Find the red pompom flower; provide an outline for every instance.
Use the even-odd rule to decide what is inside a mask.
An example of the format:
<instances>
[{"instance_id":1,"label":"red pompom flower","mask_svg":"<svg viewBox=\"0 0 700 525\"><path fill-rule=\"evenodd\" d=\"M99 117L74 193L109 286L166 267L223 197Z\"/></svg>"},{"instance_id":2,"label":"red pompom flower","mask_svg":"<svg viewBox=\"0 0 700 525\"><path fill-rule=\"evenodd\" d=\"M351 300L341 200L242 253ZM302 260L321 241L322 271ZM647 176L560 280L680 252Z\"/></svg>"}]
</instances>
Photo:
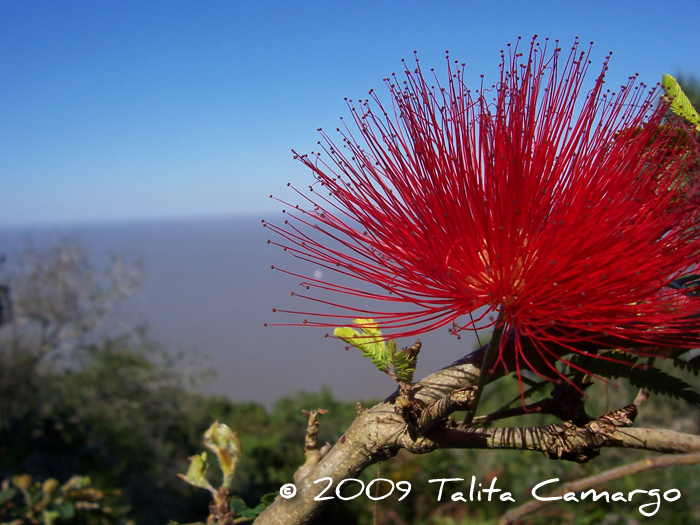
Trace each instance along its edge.
<instances>
[{"instance_id":1,"label":"red pompom flower","mask_svg":"<svg viewBox=\"0 0 700 525\"><path fill-rule=\"evenodd\" d=\"M357 288L304 277L303 285L368 299L367 308L343 307L343 302L314 299L343 309L336 315L307 313L309 326L347 326L354 317L371 317L390 336L410 336L449 324L454 332L475 328L490 315L514 338L518 368L529 361L519 341L527 337L542 356L552 361L549 343L566 346L604 334L647 345L700 346L697 328L700 303L667 286L675 279L693 272L700 250L697 189L689 168L697 158L697 149L689 133L667 119L667 104L633 77L615 93L605 89L604 78L609 58L588 93L582 94L591 51L580 52L576 43L567 57L558 47L552 51L534 42L524 54L514 45L503 53L499 82L472 91L466 88L464 64L448 65L448 83L426 79L418 64L400 82L395 75L386 80L393 99L391 109L385 109L377 95L350 107L357 131L345 127L341 149L324 134L324 152L297 157L316 174L308 209L296 205L283 226L264 224L286 239L278 243L294 255L359 281ZM370 300L406 304L404 311L371 306Z\"/></svg>"}]
</instances>

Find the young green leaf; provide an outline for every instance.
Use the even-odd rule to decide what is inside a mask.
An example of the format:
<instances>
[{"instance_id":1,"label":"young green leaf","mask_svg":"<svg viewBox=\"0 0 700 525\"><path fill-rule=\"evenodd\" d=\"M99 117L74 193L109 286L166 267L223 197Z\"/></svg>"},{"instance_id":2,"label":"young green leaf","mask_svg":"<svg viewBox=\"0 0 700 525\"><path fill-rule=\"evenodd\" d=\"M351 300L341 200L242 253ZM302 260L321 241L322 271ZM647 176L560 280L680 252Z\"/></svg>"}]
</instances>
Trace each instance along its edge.
<instances>
[{"instance_id":1,"label":"young green leaf","mask_svg":"<svg viewBox=\"0 0 700 525\"><path fill-rule=\"evenodd\" d=\"M370 358L378 369L386 373L393 371L393 375L400 381L412 382L412 374L415 370L415 355L409 354L407 350L398 351L395 341L385 339L373 319L356 319L352 322L360 328L361 332L349 327L342 327L334 329L334 336L339 338L362 351L364 357Z\"/></svg>"},{"instance_id":2,"label":"young green leaf","mask_svg":"<svg viewBox=\"0 0 700 525\"><path fill-rule=\"evenodd\" d=\"M334 336L357 348L362 352L363 356L369 358L379 370L384 371L388 370L391 363L391 353L382 337L381 333L373 319L355 319L353 322L361 329L361 333L349 327L336 328L334 331Z\"/></svg>"},{"instance_id":3,"label":"young green leaf","mask_svg":"<svg viewBox=\"0 0 700 525\"><path fill-rule=\"evenodd\" d=\"M177 474L181 479L194 486L207 489L214 494L216 492L206 478L206 472L208 468L207 457L207 453L204 452L200 455L195 455L189 458L190 460L190 464L187 475Z\"/></svg>"},{"instance_id":4,"label":"young green leaf","mask_svg":"<svg viewBox=\"0 0 700 525\"><path fill-rule=\"evenodd\" d=\"M694 125L697 131L700 131L700 116L693 106L688 98L683 91L675 78L667 74L663 74L662 81L663 87L666 93L666 98L671 102L671 109L674 113L687 120Z\"/></svg>"},{"instance_id":5,"label":"young green leaf","mask_svg":"<svg viewBox=\"0 0 700 525\"><path fill-rule=\"evenodd\" d=\"M223 486L230 488L238 461L239 461L242 450L240 441L236 432L234 432L226 425L218 422L217 419L204 434L204 445L215 453L224 476Z\"/></svg>"}]
</instances>

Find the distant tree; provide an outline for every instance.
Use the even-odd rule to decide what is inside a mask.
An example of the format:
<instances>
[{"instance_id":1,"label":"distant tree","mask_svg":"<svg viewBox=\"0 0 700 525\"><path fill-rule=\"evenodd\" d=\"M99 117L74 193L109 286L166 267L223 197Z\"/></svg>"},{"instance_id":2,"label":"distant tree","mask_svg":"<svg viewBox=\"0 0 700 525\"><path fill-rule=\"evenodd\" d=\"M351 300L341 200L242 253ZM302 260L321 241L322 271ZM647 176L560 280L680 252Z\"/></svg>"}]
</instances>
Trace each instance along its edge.
<instances>
[{"instance_id":1,"label":"distant tree","mask_svg":"<svg viewBox=\"0 0 700 525\"><path fill-rule=\"evenodd\" d=\"M137 290L142 278L139 263L114 256L101 269L93 267L85 246L75 241L63 241L42 250L32 246L6 260L1 281L6 292L3 307L12 313L0 327L0 479L26 474L36 479L55 478L63 484L76 475L89 475L99 487L120 487L140 523L166 522L168 517L195 515L194 509L207 505L202 499L193 498L175 477L201 441L201 432L218 412L206 413L207 401L190 389L200 373L186 374L170 353L149 337L148 331L128 309L128 299Z\"/></svg>"},{"instance_id":2,"label":"distant tree","mask_svg":"<svg viewBox=\"0 0 700 525\"><path fill-rule=\"evenodd\" d=\"M128 263L122 258L112 257L109 266L101 273L92 268L85 247L77 243L66 241L45 250L39 250L30 245L17 259L0 267L3 271L0 302L3 320L0 330L0 359L3 365L0 369L0 430L7 427L11 419L24 416L21 412L28 406L24 401L35 396L41 379L42 366L75 366L91 349L93 344L113 326L109 321L116 307L137 290L140 280L139 264Z\"/></svg>"}]
</instances>

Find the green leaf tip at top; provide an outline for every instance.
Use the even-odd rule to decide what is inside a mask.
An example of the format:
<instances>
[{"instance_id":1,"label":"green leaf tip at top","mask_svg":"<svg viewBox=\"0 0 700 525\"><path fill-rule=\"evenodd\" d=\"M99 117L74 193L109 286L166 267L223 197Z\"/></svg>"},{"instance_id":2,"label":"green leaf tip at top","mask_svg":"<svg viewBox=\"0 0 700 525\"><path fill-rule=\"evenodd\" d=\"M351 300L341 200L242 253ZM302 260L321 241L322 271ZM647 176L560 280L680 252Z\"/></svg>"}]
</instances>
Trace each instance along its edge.
<instances>
[{"instance_id":1,"label":"green leaf tip at top","mask_svg":"<svg viewBox=\"0 0 700 525\"><path fill-rule=\"evenodd\" d=\"M359 349L365 357L370 358L377 368L383 371L387 369L390 365L390 351L387 347L387 341L384 340L378 326L373 319L355 319L353 322L360 327L361 332L349 327L342 327L334 329L334 336ZM393 343L394 349L396 344L389 340L389 344Z\"/></svg>"},{"instance_id":2,"label":"green leaf tip at top","mask_svg":"<svg viewBox=\"0 0 700 525\"><path fill-rule=\"evenodd\" d=\"M359 349L365 357L369 358L379 370L393 376L400 381L411 382L414 370L415 356L408 355L404 350L398 351L395 341L386 339L373 319L356 319L352 322L360 328L360 332L350 327L339 327L334 330L334 336Z\"/></svg>"},{"instance_id":3,"label":"green leaf tip at top","mask_svg":"<svg viewBox=\"0 0 700 525\"><path fill-rule=\"evenodd\" d=\"M212 492L216 492L206 478L206 473L208 469L207 457L207 453L204 452L200 455L195 455L189 458L190 460L190 465L186 475L178 474L179 477L191 485L209 490Z\"/></svg>"},{"instance_id":4,"label":"green leaf tip at top","mask_svg":"<svg viewBox=\"0 0 700 525\"><path fill-rule=\"evenodd\" d=\"M242 453L242 449L240 441L236 432L232 431L227 425L215 421L208 430L204 433L204 445L216 454L221 469L224 476L223 486L230 487L235 471L238 462Z\"/></svg>"},{"instance_id":5,"label":"green leaf tip at top","mask_svg":"<svg viewBox=\"0 0 700 525\"><path fill-rule=\"evenodd\" d=\"M667 74L663 74L662 83L664 89L666 93L666 97L669 101L671 105L671 110L677 115L687 120L695 126L696 131L700 131L700 116L688 98L682 90L677 80L672 76Z\"/></svg>"}]
</instances>

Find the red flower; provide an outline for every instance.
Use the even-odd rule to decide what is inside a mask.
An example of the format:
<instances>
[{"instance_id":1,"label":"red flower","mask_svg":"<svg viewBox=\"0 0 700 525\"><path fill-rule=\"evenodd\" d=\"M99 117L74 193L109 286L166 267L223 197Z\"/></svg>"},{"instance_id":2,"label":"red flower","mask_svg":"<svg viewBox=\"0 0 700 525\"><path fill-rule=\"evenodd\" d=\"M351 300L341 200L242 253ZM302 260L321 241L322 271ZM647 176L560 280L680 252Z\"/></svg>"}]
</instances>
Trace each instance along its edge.
<instances>
[{"instance_id":1,"label":"red flower","mask_svg":"<svg viewBox=\"0 0 700 525\"><path fill-rule=\"evenodd\" d=\"M347 125L340 149L324 134L326 153L297 156L317 177L308 212L297 205L283 227L266 224L286 240L279 244L292 254L359 281L361 290L308 278L302 285L370 299L411 305L408 310L346 308L338 315L318 314L307 324L325 326L347 325L354 317L371 317L393 336L409 336L449 324L455 332L471 328L495 311L515 339L516 357L528 361L519 344L522 337L531 339L540 353L547 356L550 341L566 346L598 334L608 334L649 345L662 343L687 348L700 345L698 331L689 332L691 317L700 314L700 301L689 300L666 285L692 270L700 252L696 191L689 191L688 165L698 157L688 135L666 121L667 104L654 102L656 94L632 78L615 93L605 89L604 77L609 57L589 92L582 96L589 52L579 52L576 43L567 57L558 48L551 52L534 41L526 53L519 53L517 44L503 53L499 82L471 92L465 87L465 65L448 66L448 84L430 86L417 63L401 83L395 75L386 81L393 98L391 110L384 108L377 95L350 107L357 129L355 137Z\"/></svg>"}]
</instances>

